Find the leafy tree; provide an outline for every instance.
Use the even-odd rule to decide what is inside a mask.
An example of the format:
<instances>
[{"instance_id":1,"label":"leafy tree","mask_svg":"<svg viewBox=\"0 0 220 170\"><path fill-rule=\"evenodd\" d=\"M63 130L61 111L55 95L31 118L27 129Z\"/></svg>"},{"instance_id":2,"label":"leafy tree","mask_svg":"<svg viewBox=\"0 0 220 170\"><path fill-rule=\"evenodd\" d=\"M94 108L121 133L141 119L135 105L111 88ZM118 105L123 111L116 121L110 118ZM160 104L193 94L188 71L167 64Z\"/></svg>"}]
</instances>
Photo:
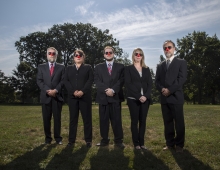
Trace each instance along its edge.
<instances>
[{"instance_id":1,"label":"leafy tree","mask_svg":"<svg viewBox=\"0 0 220 170\"><path fill-rule=\"evenodd\" d=\"M15 98L14 91L13 87L9 85L11 84L8 83L8 76L7 78L1 70L0 71L0 103L9 103L14 102Z\"/></svg>"},{"instance_id":2,"label":"leafy tree","mask_svg":"<svg viewBox=\"0 0 220 170\"><path fill-rule=\"evenodd\" d=\"M55 25L50 29L48 30L48 34L51 38L51 41L54 47L57 48L60 53L62 60L63 64L66 66L69 64L71 64L72 60L71 54L77 49L82 49L86 55L86 60L85 62L93 66L93 69L97 63L103 62L103 51L104 47L108 45L114 47L115 51L116 58L122 56L123 50L119 47L119 43L120 42L115 39L114 39L112 34L109 34L109 30L107 29L103 31L95 27L88 23L89 24L78 23L74 25L69 23L66 23L62 25Z\"/></svg>"},{"instance_id":3,"label":"leafy tree","mask_svg":"<svg viewBox=\"0 0 220 170\"><path fill-rule=\"evenodd\" d=\"M204 32L197 32L195 31L191 34L189 34L181 39L177 39L177 51L176 55L181 58L183 58L187 61L188 73L187 81L185 85L185 91L186 99L192 100L195 104L197 100L199 104L205 103L209 103L216 104L216 97L219 91L220 77L220 42L217 36L215 35L211 37Z\"/></svg>"},{"instance_id":4,"label":"leafy tree","mask_svg":"<svg viewBox=\"0 0 220 170\"><path fill-rule=\"evenodd\" d=\"M21 63L17 65L16 69L13 70L13 76L9 78L12 85L13 85L16 90L17 88L17 92L18 96L19 94L21 95L22 103L25 103L25 99L29 96L33 96L34 88L37 86L34 86L36 77L33 73L33 69L32 68L29 64L30 63L24 62L19 62Z\"/></svg>"}]
</instances>

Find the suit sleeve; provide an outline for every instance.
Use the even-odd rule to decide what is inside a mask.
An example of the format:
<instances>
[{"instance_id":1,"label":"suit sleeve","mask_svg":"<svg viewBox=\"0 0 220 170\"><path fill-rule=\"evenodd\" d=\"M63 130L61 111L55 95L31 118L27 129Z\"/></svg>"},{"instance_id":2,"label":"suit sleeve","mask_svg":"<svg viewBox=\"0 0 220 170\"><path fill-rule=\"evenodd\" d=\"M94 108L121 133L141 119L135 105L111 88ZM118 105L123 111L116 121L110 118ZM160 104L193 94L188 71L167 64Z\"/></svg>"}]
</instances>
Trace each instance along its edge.
<instances>
[{"instance_id":1,"label":"suit sleeve","mask_svg":"<svg viewBox=\"0 0 220 170\"><path fill-rule=\"evenodd\" d=\"M161 77L160 73L161 65L158 65L157 67L155 79L155 85L158 91L161 93L162 89L163 87L164 89L164 87L161 82L160 79L161 81L160 75Z\"/></svg>"},{"instance_id":2,"label":"suit sleeve","mask_svg":"<svg viewBox=\"0 0 220 170\"><path fill-rule=\"evenodd\" d=\"M45 91L45 94L47 90L51 90L50 89L44 82L42 68L42 66L38 66L37 79L37 84L41 90L41 91Z\"/></svg>"},{"instance_id":3,"label":"suit sleeve","mask_svg":"<svg viewBox=\"0 0 220 170\"><path fill-rule=\"evenodd\" d=\"M148 99L152 98L151 97L152 83L152 78L149 68L147 70L147 75L148 79L147 84L147 90L145 94L143 95Z\"/></svg>"},{"instance_id":4,"label":"suit sleeve","mask_svg":"<svg viewBox=\"0 0 220 170\"><path fill-rule=\"evenodd\" d=\"M63 86L64 82L65 71L65 67L62 65L61 64L62 69L61 67L61 77L59 82L55 88L58 92L59 93L61 93L61 90Z\"/></svg>"},{"instance_id":5,"label":"suit sleeve","mask_svg":"<svg viewBox=\"0 0 220 170\"><path fill-rule=\"evenodd\" d=\"M105 84L103 83L101 74L102 72L102 70L100 70L100 66L99 65L95 67L94 77L94 81L97 89L97 91L104 93L106 92L104 91L108 88L110 88Z\"/></svg>"},{"instance_id":6,"label":"suit sleeve","mask_svg":"<svg viewBox=\"0 0 220 170\"><path fill-rule=\"evenodd\" d=\"M91 66L87 66L90 68L88 69L89 75L88 73L89 76L84 86L81 91L84 93L86 93L91 90L91 87L94 80L93 70L92 70Z\"/></svg>"},{"instance_id":7,"label":"suit sleeve","mask_svg":"<svg viewBox=\"0 0 220 170\"><path fill-rule=\"evenodd\" d=\"M187 78L187 64L185 60L181 60L181 64L179 70L178 76L176 80L174 81L173 85L168 88L168 90L169 90L171 94L175 92L179 89L182 88L182 87L185 82Z\"/></svg>"},{"instance_id":8,"label":"suit sleeve","mask_svg":"<svg viewBox=\"0 0 220 170\"><path fill-rule=\"evenodd\" d=\"M71 70L69 69L72 67L67 67L64 77L64 84L67 90L70 95L74 95L73 94L76 90L71 84L70 79L69 81L69 76L68 76Z\"/></svg>"},{"instance_id":9,"label":"suit sleeve","mask_svg":"<svg viewBox=\"0 0 220 170\"><path fill-rule=\"evenodd\" d=\"M131 95L132 96L126 96L129 97L135 97L135 99L139 100L141 96L140 90L138 90L136 86L133 84L131 76L132 76L130 72L130 71L129 67L125 67L125 86Z\"/></svg>"},{"instance_id":10,"label":"suit sleeve","mask_svg":"<svg viewBox=\"0 0 220 170\"><path fill-rule=\"evenodd\" d=\"M118 93L123 85L124 85L124 65L121 65L121 68L119 72L120 76L119 74L119 78L115 84L111 87L114 91L116 93Z\"/></svg>"}]
</instances>

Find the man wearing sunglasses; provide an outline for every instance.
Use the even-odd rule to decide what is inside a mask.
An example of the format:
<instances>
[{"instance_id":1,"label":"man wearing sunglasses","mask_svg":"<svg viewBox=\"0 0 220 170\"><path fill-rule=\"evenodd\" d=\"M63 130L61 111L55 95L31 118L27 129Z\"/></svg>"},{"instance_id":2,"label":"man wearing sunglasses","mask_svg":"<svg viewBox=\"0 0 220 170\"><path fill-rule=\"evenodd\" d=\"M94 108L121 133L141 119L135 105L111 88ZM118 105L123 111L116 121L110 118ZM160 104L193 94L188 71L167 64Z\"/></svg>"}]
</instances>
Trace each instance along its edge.
<instances>
[{"instance_id":1,"label":"man wearing sunglasses","mask_svg":"<svg viewBox=\"0 0 220 170\"><path fill-rule=\"evenodd\" d=\"M54 124L54 138L57 144L61 145L62 143L62 137L60 136L61 130L61 113L63 100L62 91L64 76L65 69L64 65L63 65L56 63L58 52L54 47L49 47L47 50L47 58L48 62L40 65L38 67L37 79L37 83L41 91L40 95L40 99L42 104L42 112L44 129L45 137L45 144L50 144L52 140L51 133L51 120L53 114Z\"/></svg>"},{"instance_id":2,"label":"man wearing sunglasses","mask_svg":"<svg viewBox=\"0 0 220 170\"><path fill-rule=\"evenodd\" d=\"M112 126L114 137L114 142L116 147L124 148L123 139L123 135L121 115L121 103L124 99L122 88L124 81L124 65L114 62L114 50L111 46L104 47L104 57L106 61L104 63L98 64L95 68L94 80L96 85L97 91L96 102L99 103L99 113L100 133L102 138L101 142L96 145L99 146L107 146L110 140L108 135L109 131L109 119Z\"/></svg>"},{"instance_id":3,"label":"man wearing sunglasses","mask_svg":"<svg viewBox=\"0 0 220 170\"><path fill-rule=\"evenodd\" d=\"M175 44L170 40L164 41L163 47L164 53L166 57L166 60L160 63L157 67L155 82L157 88L161 94L161 108L163 117L164 125L164 131L166 143L166 147L163 148L163 150L175 149L177 153L178 152L183 152L184 143L185 139L185 127L183 109L184 100L184 96L182 87L186 80L187 76L187 64L185 60L174 57L175 48Z\"/></svg>"}]
</instances>

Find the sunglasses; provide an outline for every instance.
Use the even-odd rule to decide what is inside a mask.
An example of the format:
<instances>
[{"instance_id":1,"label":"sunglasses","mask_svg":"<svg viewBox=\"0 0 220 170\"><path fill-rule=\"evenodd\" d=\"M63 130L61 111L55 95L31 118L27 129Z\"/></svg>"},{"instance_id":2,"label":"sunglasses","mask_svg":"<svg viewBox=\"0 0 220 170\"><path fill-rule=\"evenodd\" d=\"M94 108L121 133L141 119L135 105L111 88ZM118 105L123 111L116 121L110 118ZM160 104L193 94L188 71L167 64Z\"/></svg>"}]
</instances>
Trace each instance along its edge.
<instances>
[{"instance_id":1,"label":"sunglasses","mask_svg":"<svg viewBox=\"0 0 220 170\"><path fill-rule=\"evenodd\" d=\"M80 54L75 54L74 57L82 57L82 55Z\"/></svg>"},{"instance_id":2,"label":"sunglasses","mask_svg":"<svg viewBox=\"0 0 220 170\"><path fill-rule=\"evenodd\" d=\"M48 52L48 56L49 55L55 56L57 54L54 52Z\"/></svg>"},{"instance_id":3,"label":"sunglasses","mask_svg":"<svg viewBox=\"0 0 220 170\"><path fill-rule=\"evenodd\" d=\"M110 55L114 53L112 52L105 52L106 55L109 55L110 53Z\"/></svg>"},{"instance_id":4,"label":"sunglasses","mask_svg":"<svg viewBox=\"0 0 220 170\"><path fill-rule=\"evenodd\" d=\"M169 51L172 47L173 46L170 46L162 48L166 51L168 49Z\"/></svg>"},{"instance_id":5,"label":"sunglasses","mask_svg":"<svg viewBox=\"0 0 220 170\"><path fill-rule=\"evenodd\" d=\"M135 56L143 56L143 54L139 53L135 53Z\"/></svg>"}]
</instances>

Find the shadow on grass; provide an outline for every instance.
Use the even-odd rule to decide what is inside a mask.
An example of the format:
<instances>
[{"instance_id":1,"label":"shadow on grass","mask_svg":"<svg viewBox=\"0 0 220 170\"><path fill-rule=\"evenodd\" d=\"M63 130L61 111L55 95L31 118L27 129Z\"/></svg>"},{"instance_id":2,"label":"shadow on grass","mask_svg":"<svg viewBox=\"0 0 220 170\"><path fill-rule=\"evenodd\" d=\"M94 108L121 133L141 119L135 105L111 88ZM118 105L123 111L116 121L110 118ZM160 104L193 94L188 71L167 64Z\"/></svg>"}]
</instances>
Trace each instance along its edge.
<instances>
[{"instance_id":1,"label":"shadow on grass","mask_svg":"<svg viewBox=\"0 0 220 170\"><path fill-rule=\"evenodd\" d=\"M135 150L134 151L134 156L133 169L138 170L169 170L169 167L165 165L163 161L159 159L148 150L147 151Z\"/></svg>"},{"instance_id":2,"label":"shadow on grass","mask_svg":"<svg viewBox=\"0 0 220 170\"><path fill-rule=\"evenodd\" d=\"M48 156L49 153L54 146L55 145L50 145L46 146L42 144L42 145L39 146L35 148L31 151L29 151L23 155L22 155L15 159L11 162L2 167L0 167L1 170L24 170L24 169L26 170L31 169L29 170L36 169L41 169L40 165L41 161L45 160Z\"/></svg>"},{"instance_id":3,"label":"shadow on grass","mask_svg":"<svg viewBox=\"0 0 220 170\"><path fill-rule=\"evenodd\" d=\"M180 168L182 170L186 170L193 169L198 170L196 169L201 170L212 170L212 169L209 165L205 165L204 163L193 156L188 150L184 149L183 153L177 153L174 151L172 152L174 159L175 157L176 162Z\"/></svg>"},{"instance_id":4,"label":"shadow on grass","mask_svg":"<svg viewBox=\"0 0 220 170\"><path fill-rule=\"evenodd\" d=\"M131 168L128 168L129 162L129 157L125 157L123 151L123 149L117 148L115 148L111 150L109 150L109 147L100 147L96 155L92 157L91 158L90 160L91 170L131 170Z\"/></svg>"},{"instance_id":5,"label":"shadow on grass","mask_svg":"<svg viewBox=\"0 0 220 170\"><path fill-rule=\"evenodd\" d=\"M77 170L79 169L81 164L84 160L88 151L89 151L89 147L88 149L84 144L82 147L77 150L73 149L73 147L67 146L59 154L55 154L51 161L48 164L46 168L48 170L60 169L61 170L67 170L72 169Z\"/></svg>"}]
</instances>

